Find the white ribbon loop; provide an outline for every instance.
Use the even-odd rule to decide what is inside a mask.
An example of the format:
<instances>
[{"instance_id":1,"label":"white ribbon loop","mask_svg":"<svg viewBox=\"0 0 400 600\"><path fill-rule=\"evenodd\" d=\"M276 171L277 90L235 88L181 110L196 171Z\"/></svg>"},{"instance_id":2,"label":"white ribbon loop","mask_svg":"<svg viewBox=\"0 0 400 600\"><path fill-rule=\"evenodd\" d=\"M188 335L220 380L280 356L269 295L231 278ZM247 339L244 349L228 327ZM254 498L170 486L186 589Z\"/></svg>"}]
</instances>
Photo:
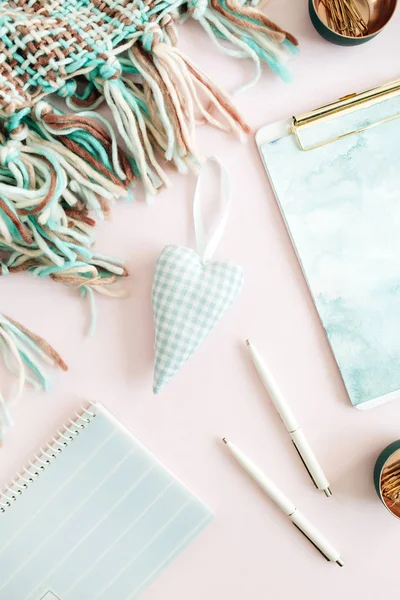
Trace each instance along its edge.
<instances>
[{"instance_id":1,"label":"white ribbon loop","mask_svg":"<svg viewBox=\"0 0 400 600\"><path fill-rule=\"evenodd\" d=\"M197 251L201 259L204 263L211 259L221 239L225 229L228 217L230 205L230 189L228 176L226 170L216 157L210 156L202 166L198 178L194 195L193 212L195 232L196 237ZM223 207L223 211L219 221L214 231L207 242L206 240L201 203L201 184L202 174L204 180L204 173L206 166L209 162L213 162L219 167L220 173L220 195Z\"/></svg>"}]
</instances>

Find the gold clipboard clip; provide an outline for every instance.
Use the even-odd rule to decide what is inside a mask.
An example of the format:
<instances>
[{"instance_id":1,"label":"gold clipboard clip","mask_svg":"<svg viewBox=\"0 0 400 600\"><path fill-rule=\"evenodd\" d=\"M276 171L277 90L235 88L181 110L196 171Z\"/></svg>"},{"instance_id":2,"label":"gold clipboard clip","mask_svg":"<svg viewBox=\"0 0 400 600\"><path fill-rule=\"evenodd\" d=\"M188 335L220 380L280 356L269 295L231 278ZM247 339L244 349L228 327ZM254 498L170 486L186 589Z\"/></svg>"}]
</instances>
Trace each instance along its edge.
<instances>
[{"instance_id":1,"label":"gold clipboard clip","mask_svg":"<svg viewBox=\"0 0 400 600\"><path fill-rule=\"evenodd\" d=\"M329 139L322 142L307 146L303 144L300 135L301 130L318 122L327 121L334 118L340 114L345 114L354 111L361 107L366 107L390 98L400 95L400 79L385 85L371 89L361 93L354 93L339 99L338 101L328 104L309 112L297 116L293 116L292 120L292 124L290 132L293 133L301 150L308 151L319 148L345 138L377 126L384 123L400 118L400 113L396 114Z\"/></svg>"}]
</instances>

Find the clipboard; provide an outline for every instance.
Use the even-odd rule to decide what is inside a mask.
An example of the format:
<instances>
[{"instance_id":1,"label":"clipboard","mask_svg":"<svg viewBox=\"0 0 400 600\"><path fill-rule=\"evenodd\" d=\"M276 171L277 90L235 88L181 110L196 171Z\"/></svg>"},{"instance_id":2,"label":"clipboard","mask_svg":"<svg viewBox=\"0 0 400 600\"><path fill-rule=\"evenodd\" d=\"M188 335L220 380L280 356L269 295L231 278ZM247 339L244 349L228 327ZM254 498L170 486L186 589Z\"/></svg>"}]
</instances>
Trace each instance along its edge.
<instances>
[{"instance_id":1,"label":"clipboard","mask_svg":"<svg viewBox=\"0 0 400 600\"><path fill-rule=\"evenodd\" d=\"M400 85L399 80L361 93L355 93L306 113L264 127L256 133L256 142L304 275L352 404L357 408L366 409L400 397Z\"/></svg>"}]
</instances>

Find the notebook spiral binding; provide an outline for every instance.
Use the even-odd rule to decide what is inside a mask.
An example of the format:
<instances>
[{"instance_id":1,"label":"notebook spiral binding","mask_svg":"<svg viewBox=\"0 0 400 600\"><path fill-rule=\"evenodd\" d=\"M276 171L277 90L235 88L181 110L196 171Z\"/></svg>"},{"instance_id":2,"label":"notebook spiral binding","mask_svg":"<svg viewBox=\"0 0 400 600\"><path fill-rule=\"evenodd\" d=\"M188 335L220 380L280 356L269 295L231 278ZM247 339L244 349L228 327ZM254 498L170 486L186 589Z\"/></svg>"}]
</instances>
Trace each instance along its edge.
<instances>
[{"instance_id":1,"label":"notebook spiral binding","mask_svg":"<svg viewBox=\"0 0 400 600\"><path fill-rule=\"evenodd\" d=\"M21 471L17 472L16 478L12 480L11 484L5 486L6 491L0 492L0 514L6 512L12 505L30 486L40 474L48 468L57 457L61 453L74 441L75 437L79 435L81 431L85 429L96 416L96 413L83 406L81 413L75 412L76 419L69 419L69 424L65 424L57 431L58 437L54 436L51 442L46 444L45 449L41 447L39 452L34 457L35 461L29 461L29 466L24 467Z\"/></svg>"}]
</instances>

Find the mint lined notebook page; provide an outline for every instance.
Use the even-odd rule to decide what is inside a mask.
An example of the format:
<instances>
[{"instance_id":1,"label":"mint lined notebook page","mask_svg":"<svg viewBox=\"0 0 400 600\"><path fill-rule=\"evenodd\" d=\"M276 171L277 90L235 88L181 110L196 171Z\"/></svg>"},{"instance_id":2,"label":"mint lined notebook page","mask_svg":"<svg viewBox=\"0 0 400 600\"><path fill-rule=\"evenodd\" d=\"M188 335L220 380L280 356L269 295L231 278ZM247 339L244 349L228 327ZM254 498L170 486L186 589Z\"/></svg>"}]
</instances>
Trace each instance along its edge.
<instances>
[{"instance_id":1,"label":"mint lined notebook page","mask_svg":"<svg viewBox=\"0 0 400 600\"><path fill-rule=\"evenodd\" d=\"M31 468L21 475L0 499L0 600L132 600L138 597L164 567L190 543L212 518L212 512L177 479L101 405L95 404L78 415L54 438L58 440L40 451Z\"/></svg>"}]
</instances>

